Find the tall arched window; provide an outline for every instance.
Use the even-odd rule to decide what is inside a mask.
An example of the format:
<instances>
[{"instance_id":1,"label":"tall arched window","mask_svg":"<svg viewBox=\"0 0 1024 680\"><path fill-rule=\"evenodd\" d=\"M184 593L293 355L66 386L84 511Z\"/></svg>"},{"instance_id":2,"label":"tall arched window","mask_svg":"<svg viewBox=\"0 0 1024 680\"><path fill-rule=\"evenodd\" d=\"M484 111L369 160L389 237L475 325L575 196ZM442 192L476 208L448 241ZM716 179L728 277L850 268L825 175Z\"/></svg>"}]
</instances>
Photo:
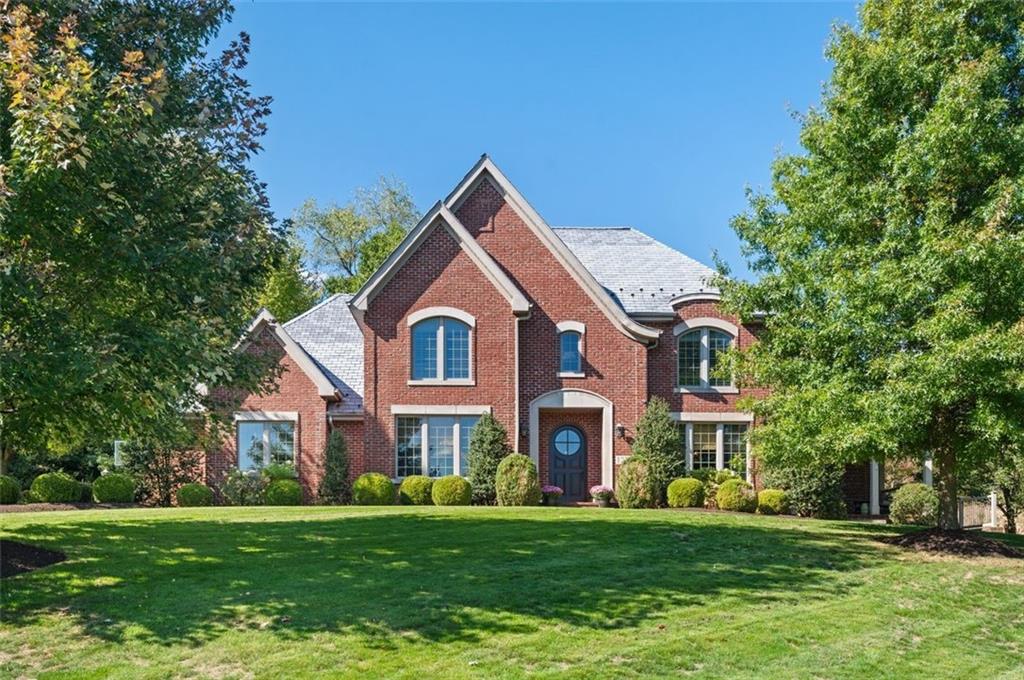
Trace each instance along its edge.
<instances>
[{"instance_id":1,"label":"tall arched window","mask_svg":"<svg viewBox=\"0 0 1024 680\"><path fill-rule=\"evenodd\" d=\"M720 363L721 355L728 350L735 336L718 328L699 327L681 331L677 337L678 387L688 389L706 389L727 388L733 385L730 377L716 375L716 369Z\"/></svg>"},{"instance_id":2,"label":"tall arched window","mask_svg":"<svg viewBox=\"0 0 1024 680\"><path fill-rule=\"evenodd\" d=\"M471 341L472 325L463 320L446 316L438 316L416 320L411 325L411 381L469 381L471 377ZM472 318L467 316L467 320L471 322Z\"/></svg>"},{"instance_id":3,"label":"tall arched window","mask_svg":"<svg viewBox=\"0 0 1024 680\"><path fill-rule=\"evenodd\" d=\"M559 361L558 376L565 378L583 377L583 342L585 331L585 326L582 322L572 321L563 321L556 324L558 341Z\"/></svg>"}]
</instances>

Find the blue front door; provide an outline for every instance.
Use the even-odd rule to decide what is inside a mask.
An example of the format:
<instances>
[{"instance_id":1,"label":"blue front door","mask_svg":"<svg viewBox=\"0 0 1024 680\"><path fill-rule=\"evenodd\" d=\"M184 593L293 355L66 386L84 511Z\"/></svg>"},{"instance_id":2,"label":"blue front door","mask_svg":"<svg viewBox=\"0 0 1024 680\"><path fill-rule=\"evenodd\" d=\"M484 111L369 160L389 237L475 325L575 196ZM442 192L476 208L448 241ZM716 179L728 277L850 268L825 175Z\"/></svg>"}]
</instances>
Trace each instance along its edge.
<instances>
[{"instance_id":1,"label":"blue front door","mask_svg":"<svg viewBox=\"0 0 1024 680\"><path fill-rule=\"evenodd\" d=\"M587 499L586 480L586 442L582 432L577 427L565 425L556 429L552 435L549 450L550 472L550 483L564 490L563 502L574 502Z\"/></svg>"}]
</instances>

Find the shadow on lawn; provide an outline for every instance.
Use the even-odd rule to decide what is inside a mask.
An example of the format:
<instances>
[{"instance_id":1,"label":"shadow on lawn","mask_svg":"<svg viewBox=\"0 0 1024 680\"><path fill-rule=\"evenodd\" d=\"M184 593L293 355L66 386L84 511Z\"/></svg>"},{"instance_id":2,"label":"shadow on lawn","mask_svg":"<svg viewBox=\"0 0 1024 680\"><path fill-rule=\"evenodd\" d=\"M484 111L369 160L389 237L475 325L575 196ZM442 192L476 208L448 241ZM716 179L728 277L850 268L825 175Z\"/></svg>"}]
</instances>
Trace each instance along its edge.
<instances>
[{"instance_id":1,"label":"shadow on lawn","mask_svg":"<svg viewBox=\"0 0 1024 680\"><path fill-rule=\"evenodd\" d=\"M855 576L841 576L880 560L879 548L869 547L871 537L806 531L795 526L662 520L624 521L595 512L531 518L482 512L459 514L388 514L317 520L250 522L178 520L89 522L26 526L9 534L19 540L67 550L70 561L5 583L4 619L9 625L26 625L55 610L78 619L88 634L106 640L140 639L156 643L200 643L230 630L260 629L288 639L329 631L356 633L371 647L394 648L397 634L404 642L471 641L499 632L530 632L546 627L630 628L665 609L731 602L747 605L827 598L857 584Z\"/></svg>"}]
</instances>

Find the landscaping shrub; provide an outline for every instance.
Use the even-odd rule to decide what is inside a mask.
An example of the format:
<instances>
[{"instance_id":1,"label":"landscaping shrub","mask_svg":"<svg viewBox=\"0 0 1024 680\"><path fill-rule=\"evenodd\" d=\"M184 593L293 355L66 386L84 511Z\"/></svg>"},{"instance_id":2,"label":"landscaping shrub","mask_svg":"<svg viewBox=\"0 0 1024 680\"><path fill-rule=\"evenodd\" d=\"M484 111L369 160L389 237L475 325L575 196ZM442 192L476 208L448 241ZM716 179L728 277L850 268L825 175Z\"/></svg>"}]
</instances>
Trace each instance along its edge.
<instances>
[{"instance_id":1,"label":"landscaping shrub","mask_svg":"<svg viewBox=\"0 0 1024 680\"><path fill-rule=\"evenodd\" d=\"M221 494L228 504L237 506L256 505L262 505L264 498L264 492L269 480L257 470L251 470L243 471L235 468L228 473L221 486Z\"/></svg>"},{"instance_id":2,"label":"landscaping shrub","mask_svg":"<svg viewBox=\"0 0 1024 680\"><path fill-rule=\"evenodd\" d=\"M618 500L619 506L623 508L652 508L658 505L660 498L660 491L657 480L651 470L649 463L642 457L635 455L631 455L624 464L619 467L616 483L615 495Z\"/></svg>"},{"instance_id":3,"label":"landscaping shrub","mask_svg":"<svg viewBox=\"0 0 1024 680\"><path fill-rule=\"evenodd\" d=\"M371 472L358 476L353 485L353 502L358 505L389 505L395 502L395 490L392 481L386 476L380 473Z\"/></svg>"},{"instance_id":4,"label":"landscaping shrub","mask_svg":"<svg viewBox=\"0 0 1024 680\"><path fill-rule=\"evenodd\" d=\"M694 507L702 507L704 503L704 487L701 481L695 478L689 477L685 477L676 479L669 484L667 491L667 496L668 506L673 508Z\"/></svg>"},{"instance_id":5,"label":"landscaping shrub","mask_svg":"<svg viewBox=\"0 0 1024 680\"><path fill-rule=\"evenodd\" d=\"M530 457L520 454L510 454L501 460L497 469L495 483L497 503L502 506L531 506L539 504L542 494L540 489L536 467Z\"/></svg>"},{"instance_id":6,"label":"landscaping shrub","mask_svg":"<svg viewBox=\"0 0 1024 680\"><path fill-rule=\"evenodd\" d=\"M93 503L94 499L93 494L93 487L91 483L81 482L79 485L80 496L79 494L79 502L84 503Z\"/></svg>"},{"instance_id":7,"label":"landscaping shrub","mask_svg":"<svg viewBox=\"0 0 1024 680\"><path fill-rule=\"evenodd\" d=\"M176 493L177 503L179 507L204 507L213 505L214 497L213 490L201 483L192 482L185 484L178 489Z\"/></svg>"},{"instance_id":8,"label":"landscaping shrub","mask_svg":"<svg viewBox=\"0 0 1024 680\"><path fill-rule=\"evenodd\" d=\"M51 472L40 475L32 482L31 489L36 502L55 503L67 503L79 501L80 493L79 483L69 475L62 472Z\"/></svg>"},{"instance_id":9,"label":"landscaping shrub","mask_svg":"<svg viewBox=\"0 0 1024 680\"><path fill-rule=\"evenodd\" d=\"M267 478L272 481L279 480L297 479L298 476L294 466L289 463L272 463L262 468L261 472Z\"/></svg>"},{"instance_id":10,"label":"landscaping shrub","mask_svg":"<svg viewBox=\"0 0 1024 680\"><path fill-rule=\"evenodd\" d=\"M750 485L738 478L734 478L725 481L717 488L716 502L719 509L731 511L754 512L757 507L757 498Z\"/></svg>"},{"instance_id":11,"label":"landscaping shrub","mask_svg":"<svg viewBox=\"0 0 1024 680\"><path fill-rule=\"evenodd\" d=\"M296 479L280 478L278 479L273 479L268 485L264 493L264 500L266 505L275 506L288 506L301 505L303 500L301 487Z\"/></svg>"},{"instance_id":12,"label":"landscaping shrub","mask_svg":"<svg viewBox=\"0 0 1024 680\"><path fill-rule=\"evenodd\" d=\"M434 504L440 506L470 505L472 500L472 488L470 483L459 475L448 475L437 480L432 484L431 497Z\"/></svg>"},{"instance_id":13,"label":"landscaping shrub","mask_svg":"<svg viewBox=\"0 0 1024 680\"><path fill-rule=\"evenodd\" d=\"M909 483L896 490L892 497L889 518L893 524L904 524L934 526L937 522L939 503L938 493L932 487L919 483Z\"/></svg>"},{"instance_id":14,"label":"landscaping shrub","mask_svg":"<svg viewBox=\"0 0 1024 680\"><path fill-rule=\"evenodd\" d=\"M685 473L684 447L680 428L677 422L672 419L668 403L662 398L654 397L648 403L636 426L636 436L632 446L633 455L642 457L646 461L651 475L654 479L658 488L658 504L664 500L667 487L672 480Z\"/></svg>"},{"instance_id":15,"label":"landscaping shrub","mask_svg":"<svg viewBox=\"0 0 1024 680\"><path fill-rule=\"evenodd\" d=\"M121 447L122 471L132 476L138 484L138 497L141 503L166 507L171 505L177 489L182 485L198 479L202 454L199 441L183 438L179 441L164 443L128 442Z\"/></svg>"},{"instance_id":16,"label":"landscaping shrub","mask_svg":"<svg viewBox=\"0 0 1024 680\"><path fill-rule=\"evenodd\" d=\"M412 475L404 478L399 488L399 498L401 503L407 505L429 505L433 504L432 495L432 487L435 481L429 477L422 475Z\"/></svg>"},{"instance_id":17,"label":"landscaping shrub","mask_svg":"<svg viewBox=\"0 0 1024 680\"><path fill-rule=\"evenodd\" d=\"M134 480L128 475L117 473L110 473L95 480L93 484L93 494L97 502L104 503L130 503L134 501L136 488Z\"/></svg>"},{"instance_id":18,"label":"landscaping shrub","mask_svg":"<svg viewBox=\"0 0 1024 680\"><path fill-rule=\"evenodd\" d=\"M21 497L21 503L25 504L29 504L38 503L42 502L36 494L30 489L29 489L22 492Z\"/></svg>"},{"instance_id":19,"label":"landscaping shrub","mask_svg":"<svg viewBox=\"0 0 1024 680\"><path fill-rule=\"evenodd\" d=\"M21 493L20 486L14 478L7 476L0 476L0 504L8 505L18 503L21 497Z\"/></svg>"},{"instance_id":20,"label":"landscaping shrub","mask_svg":"<svg viewBox=\"0 0 1024 680\"><path fill-rule=\"evenodd\" d=\"M789 502L786 492L778 489L764 489L758 493L757 500L757 512L761 514L768 515L786 514L789 510Z\"/></svg>"},{"instance_id":21,"label":"landscaping shrub","mask_svg":"<svg viewBox=\"0 0 1024 680\"><path fill-rule=\"evenodd\" d=\"M803 517L813 517L826 519L846 517L846 508L842 493L843 468L838 466L816 465L806 467L778 468L770 466L765 470L763 480L765 487L781 489L787 492L791 512Z\"/></svg>"},{"instance_id":22,"label":"landscaping shrub","mask_svg":"<svg viewBox=\"0 0 1024 680\"><path fill-rule=\"evenodd\" d=\"M490 413L482 415L473 429L470 441L469 460L469 479L473 492L473 503L480 505L494 505L497 501L496 480L499 463L510 453L507 430Z\"/></svg>"},{"instance_id":23,"label":"landscaping shrub","mask_svg":"<svg viewBox=\"0 0 1024 680\"><path fill-rule=\"evenodd\" d=\"M725 482L732 479L740 479L736 473L729 469L718 470L711 468L704 468L691 471L691 476L702 482L704 495L704 506L710 508L717 508L716 496L718 488Z\"/></svg>"},{"instance_id":24,"label":"landscaping shrub","mask_svg":"<svg viewBox=\"0 0 1024 680\"><path fill-rule=\"evenodd\" d=\"M330 504L345 504L351 502L351 486L349 480L349 460L346 441L341 429L336 429L331 432L325 447L324 454L325 463L324 474L318 489L318 498L321 503Z\"/></svg>"}]
</instances>

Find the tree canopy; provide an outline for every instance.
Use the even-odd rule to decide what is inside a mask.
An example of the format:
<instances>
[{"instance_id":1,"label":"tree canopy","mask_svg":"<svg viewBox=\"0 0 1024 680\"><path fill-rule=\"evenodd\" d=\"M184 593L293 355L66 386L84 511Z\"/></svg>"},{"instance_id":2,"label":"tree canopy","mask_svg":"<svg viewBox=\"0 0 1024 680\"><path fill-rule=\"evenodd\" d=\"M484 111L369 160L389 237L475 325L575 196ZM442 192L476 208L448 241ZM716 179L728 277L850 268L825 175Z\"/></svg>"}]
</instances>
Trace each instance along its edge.
<instances>
[{"instance_id":1,"label":"tree canopy","mask_svg":"<svg viewBox=\"0 0 1024 680\"><path fill-rule=\"evenodd\" d=\"M826 53L835 65L819 107L802 116L802 152L777 158L770 192L750 195L750 208L733 222L758 281L722 280L728 307L744 316L767 312L761 341L735 360L744 380L771 387L771 395L753 406L765 423L754 432L757 452L768 461L799 464L933 453L942 505L940 525L955 525L957 476L1024 436L1024 45L1024 4L962 0L940 3L867 1L861 9L859 26L836 27Z\"/></svg>"},{"instance_id":2,"label":"tree canopy","mask_svg":"<svg viewBox=\"0 0 1024 680\"><path fill-rule=\"evenodd\" d=\"M311 264L326 275L324 283L328 293L351 292L358 290L401 241L417 221L417 210L406 185L395 178L381 177L373 187L357 190L355 200L347 205L330 204L321 208L314 199L308 199L296 212L292 219L299 233L305 237L309 244Z\"/></svg>"},{"instance_id":3,"label":"tree canopy","mask_svg":"<svg viewBox=\"0 0 1024 680\"><path fill-rule=\"evenodd\" d=\"M0 405L4 458L18 448L45 447L55 439L143 435L177 421L182 407L203 398L196 385L260 384L266 368L233 348L281 244L262 186L248 165L264 133L270 98L254 96L242 76L250 43L244 34L220 55L209 57L202 51L231 13L228 0L152 0L142 3L95 0L28 0L7 6L0 19L0 256Z\"/></svg>"},{"instance_id":4,"label":"tree canopy","mask_svg":"<svg viewBox=\"0 0 1024 680\"><path fill-rule=\"evenodd\" d=\"M304 312L314 305L321 296L319 287L309 274L303 268L304 249L300 243L292 242L287 247L273 269L257 302L258 306L268 309L280 323L284 323Z\"/></svg>"}]
</instances>

